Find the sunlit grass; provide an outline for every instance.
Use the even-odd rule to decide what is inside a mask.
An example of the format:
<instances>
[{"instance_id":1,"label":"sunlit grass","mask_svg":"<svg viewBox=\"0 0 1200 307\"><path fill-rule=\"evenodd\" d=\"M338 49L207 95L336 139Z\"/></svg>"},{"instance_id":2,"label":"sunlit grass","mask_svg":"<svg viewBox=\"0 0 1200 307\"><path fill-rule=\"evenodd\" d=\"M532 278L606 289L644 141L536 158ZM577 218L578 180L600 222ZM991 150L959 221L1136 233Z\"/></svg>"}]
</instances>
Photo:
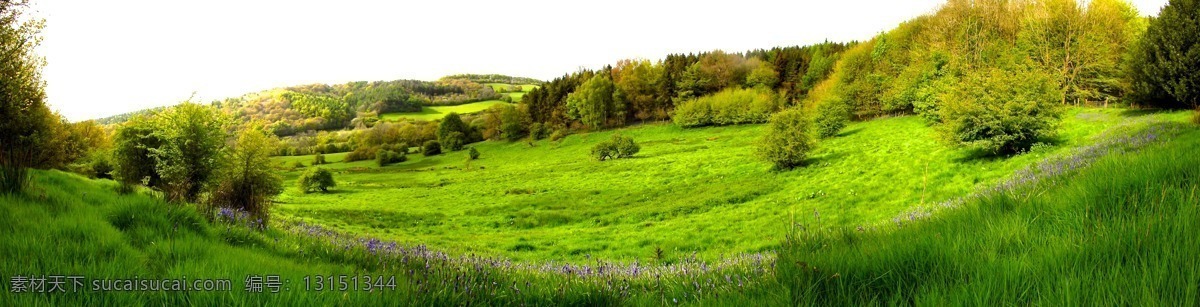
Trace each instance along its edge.
<instances>
[{"instance_id":1,"label":"sunlit grass","mask_svg":"<svg viewBox=\"0 0 1200 307\"><path fill-rule=\"evenodd\" d=\"M438 120L450 113L466 114L479 112L496 105L509 104L499 100L488 100L477 102L452 106L424 106L420 112L398 113L385 113L380 115L381 120L390 121L396 121L402 119L427 120L426 121Z\"/></svg>"},{"instance_id":2,"label":"sunlit grass","mask_svg":"<svg viewBox=\"0 0 1200 307\"><path fill-rule=\"evenodd\" d=\"M1200 299L1200 230L1200 131L1184 127L1184 136L1171 140L1162 129L1138 134L1132 138L1117 139L1117 147L1147 139L1169 139L1133 154L1111 153L1092 165L1022 186L983 194L955 207L915 221L904 220L864 229L825 227L813 216L799 216L793 237L781 252L779 277L790 286L794 305L872 305L881 304L956 305L1045 305L1049 306L1148 305L1195 306ZM1048 171L1077 162L1068 159L1037 167Z\"/></svg>"},{"instance_id":3,"label":"sunlit grass","mask_svg":"<svg viewBox=\"0 0 1200 307\"><path fill-rule=\"evenodd\" d=\"M665 257L676 259L697 255L712 260L733 253L769 251L780 243L790 212L818 213L827 225L856 225L882 222L913 208L954 198L995 182L1034 162L1093 142L1092 137L1122 121L1136 118L1183 121L1186 113L1135 114L1122 109L1073 109L1066 117L1056 141L1036 152L1005 158L982 157L938 143L931 129L918 117L900 117L853 123L838 137L822 141L807 167L788 172L777 172L755 157L753 146L763 130L757 125L685 129L663 124L645 125L610 131L572 135L559 142L487 142L473 144L483 155L468 166L463 151L432 157L413 156L406 162L378 169L369 161L323 165L333 170L340 187L332 194L301 194L291 188L282 195L275 213L344 231L429 246L458 253L500 255L522 260L585 260L591 257L624 260L647 260L662 248ZM599 162L587 157L592 145L614 133L632 136L643 148L633 159ZM298 171L285 172L285 180L293 181ZM309 161L312 157L289 157L279 159Z\"/></svg>"}]
</instances>

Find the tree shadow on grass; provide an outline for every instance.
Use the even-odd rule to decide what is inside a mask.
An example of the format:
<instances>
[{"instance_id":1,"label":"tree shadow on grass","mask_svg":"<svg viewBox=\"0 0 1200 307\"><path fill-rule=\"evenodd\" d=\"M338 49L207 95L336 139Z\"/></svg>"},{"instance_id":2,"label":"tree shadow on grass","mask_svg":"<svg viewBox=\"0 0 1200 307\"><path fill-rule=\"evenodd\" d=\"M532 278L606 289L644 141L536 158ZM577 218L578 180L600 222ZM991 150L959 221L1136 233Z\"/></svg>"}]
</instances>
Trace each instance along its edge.
<instances>
[{"instance_id":1,"label":"tree shadow on grass","mask_svg":"<svg viewBox=\"0 0 1200 307\"><path fill-rule=\"evenodd\" d=\"M847 156L847 154L843 152L837 151L839 152L826 152L819 155L813 155L806 159L801 163L801 167L819 166L820 165L841 159Z\"/></svg>"},{"instance_id":2,"label":"tree shadow on grass","mask_svg":"<svg viewBox=\"0 0 1200 307\"><path fill-rule=\"evenodd\" d=\"M835 136L840 137L845 137L853 135L858 133L862 131L864 129L860 127L850 130L843 130Z\"/></svg>"}]
</instances>

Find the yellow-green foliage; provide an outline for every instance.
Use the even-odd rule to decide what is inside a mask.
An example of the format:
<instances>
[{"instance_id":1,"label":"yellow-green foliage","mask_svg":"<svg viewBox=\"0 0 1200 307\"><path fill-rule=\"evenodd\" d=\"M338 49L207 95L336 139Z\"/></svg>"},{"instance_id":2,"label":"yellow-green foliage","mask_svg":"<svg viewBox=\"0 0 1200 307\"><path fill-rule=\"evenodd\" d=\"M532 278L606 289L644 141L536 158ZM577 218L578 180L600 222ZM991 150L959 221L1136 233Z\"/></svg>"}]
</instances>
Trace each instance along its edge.
<instances>
[{"instance_id":1,"label":"yellow-green foliage","mask_svg":"<svg viewBox=\"0 0 1200 307\"><path fill-rule=\"evenodd\" d=\"M811 116L801 109L788 109L771 117L767 133L760 142L758 146L759 155L779 169L789 169L802 164L815 145L815 140L809 132L811 125Z\"/></svg>"},{"instance_id":2,"label":"yellow-green foliage","mask_svg":"<svg viewBox=\"0 0 1200 307\"><path fill-rule=\"evenodd\" d=\"M954 143L995 153L1014 153L1025 149L1039 139L1052 136L1059 122L1063 107L1059 104L1063 94L1045 73L1032 69L1023 69L1018 65L1007 69L991 68L973 72L963 77L953 90L945 94L940 113L943 123L938 127L943 137Z\"/></svg>"},{"instance_id":3,"label":"yellow-green foliage","mask_svg":"<svg viewBox=\"0 0 1200 307\"><path fill-rule=\"evenodd\" d=\"M727 89L715 94L686 101L676 106L674 117L674 123L684 127L694 127L712 125L727 125L765 122L771 115L782 107L780 99L774 92L763 89Z\"/></svg>"},{"instance_id":4,"label":"yellow-green foliage","mask_svg":"<svg viewBox=\"0 0 1200 307\"><path fill-rule=\"evenodd\" d=\"M1123 82L1122 59L1141 30L1141 21L1135 9L1127 3L1115 0L1093 1L1085 5L1072 0L1030 1L983 1L951 0L935 13L908 21L896 28L855 46L843 54L832 77L833 91L813 91L810 101L821 101L823 95L836 94L841 96L853 107L856 118L902 113L919 113L935 123L939 122L937 97L949 92L956 78L973 71L995 67L1003 58L1016 56L1032 59L1036 70L1049 77L1056 90L1065 94L1059 103L1097 103L1115 101L1125 94L1129 85Z\"/></svg>"}]
</instances>

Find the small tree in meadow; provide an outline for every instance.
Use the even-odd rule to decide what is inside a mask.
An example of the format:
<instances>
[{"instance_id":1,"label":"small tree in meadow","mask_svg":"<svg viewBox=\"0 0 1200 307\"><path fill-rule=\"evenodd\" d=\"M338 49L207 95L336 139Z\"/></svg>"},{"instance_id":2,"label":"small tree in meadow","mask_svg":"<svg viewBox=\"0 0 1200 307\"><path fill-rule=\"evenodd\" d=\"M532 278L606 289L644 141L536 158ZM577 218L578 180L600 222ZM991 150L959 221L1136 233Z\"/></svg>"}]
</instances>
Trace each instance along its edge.
<instances>
[{"instance_id":1,"label":"small tree in meadow","mask_svg":"<svg viewBox=\"0 0 1200 307\"><path fill-rule=\"evenodd\" d=\"M272 198L282 192L282 179L271 169L263 167L270 164L270 153L275 151L277 140L264 131L256 129L248 129L241 132L233 147L227 150L222 158L224 166L217 175L216 185L211 192L209 198L210 208L219 207L245 210L254 217L266 222L269 217L269 208L272 202ZM331 176L328 182L332 182Z\"/></svg>"},{"instance_id":2,"label":"small tree in meadow","mask_svg":"<svg viewBox=\"0 0 1200 307\"><path fill-rule=\"evenodd\" d=\"M759 143L758 152L762 158L772 163L775 168L783 170L790 169L802 164L810 150L815 146L815 141L810 132L811 120L804 110L793 108L778 113L771 117L767 133Z\"/></svg>"},{"instance_id":3,"label":"small tree in meadow","mask_svg":"<svg viewBox=\"0 0 1200 307\"><path fill-rule=\"evenodd\" d=\"M305 194L315 191L319 191L323 193L327 193L329 189L336 186L336 182L335 182L331 172L325 169L318 167L311 168L301 175L297 181L298 188Z\"/></svg>"},{"instance_id":4,"label":"small tree in meadow","mask_svg":"<svg viewBox=\"0 0 1200 307\"><path fill-rule=\"evenodd\" d=\"M592 157L600 161L611 159L626 158L631 157L640 151L640 147L632 138L614 134L610 140L598 143L592 149L591 153Z\"/></svg>"},{"instance_id":5,"label":"small tree in meadow","mask_svg":"<svg viewBox=\"0 0 1200 307\"><path fill-rule=\"evenodd\" d=\"M474 160L478 159L480 155L479 151L475 148L474 147L470 147L468 151L468 156L470 160Z\"/></svg>"},{"instance_id":6,"label":"small tree in meadow","mask_svg":"<svg viewBox=\"0 0 1200 307\"><path fill-rule=\"evenodd\" d=\"M826 138L835 136L846 126L849 121L850 113L850 106L840 99L836 98L832 98L822 102L816 107L816 113L813 122L814 128L817 135L822 138Z\"/></svg>"},{"instance_id":7,"label":"small tree in meadow","mask_svg":"<svg viewBox=\"0 0 1200 307\"><path fill-rule=\"evenodd\" d=\"M315 155L311 164L314 165L320 165L327 164L326 158L324 154L319 154Z\"/></svg>"}]
</instances>

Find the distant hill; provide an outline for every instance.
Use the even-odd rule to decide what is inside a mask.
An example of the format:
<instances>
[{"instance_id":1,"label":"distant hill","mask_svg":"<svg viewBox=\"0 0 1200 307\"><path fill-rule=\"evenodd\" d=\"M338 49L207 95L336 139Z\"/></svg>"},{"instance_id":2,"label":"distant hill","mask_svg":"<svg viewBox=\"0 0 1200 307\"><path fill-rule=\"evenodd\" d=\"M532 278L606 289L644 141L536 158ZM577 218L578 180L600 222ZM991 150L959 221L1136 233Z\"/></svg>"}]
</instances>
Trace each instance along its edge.
<instances>
[{"instance_id":1,"label":"distant hill","mask_svg":"<svg viewBox=\"0 0 1200 307\"><path fill-rule=\"evenodd\" d=\"M442 81L458 79L461 80L466 80L478 83L502 83L518 85L527 84L532 84L536 85L545 82L537 79L522 77L517 77L495 74L457 74L443 77L438 80Z\"/></svg>"},{"instance_id":2,"label":"distant hill","mask_svg":"<svg viewBox=\"0 0 1200 307\"><path fill-rule=\"evenodd\" d=\"M340 129L353 126L355 118L373 118L378 114L397 112L417 112L428 106L452 106L483 101L499 99L504 95L485 83L540 84L536 79L498 75L485 75L465 74L444 77L436 81L408 80L378 81L359 81L342 84L313 84L271 89L216 101L211 104L226 112L239 122L262 121L277 135L282 136L313 130ZM96 121L103 124L119 124L141 114L153 113L162 107L131 112L100 119Z\"/></svg>"}]
</instances>

